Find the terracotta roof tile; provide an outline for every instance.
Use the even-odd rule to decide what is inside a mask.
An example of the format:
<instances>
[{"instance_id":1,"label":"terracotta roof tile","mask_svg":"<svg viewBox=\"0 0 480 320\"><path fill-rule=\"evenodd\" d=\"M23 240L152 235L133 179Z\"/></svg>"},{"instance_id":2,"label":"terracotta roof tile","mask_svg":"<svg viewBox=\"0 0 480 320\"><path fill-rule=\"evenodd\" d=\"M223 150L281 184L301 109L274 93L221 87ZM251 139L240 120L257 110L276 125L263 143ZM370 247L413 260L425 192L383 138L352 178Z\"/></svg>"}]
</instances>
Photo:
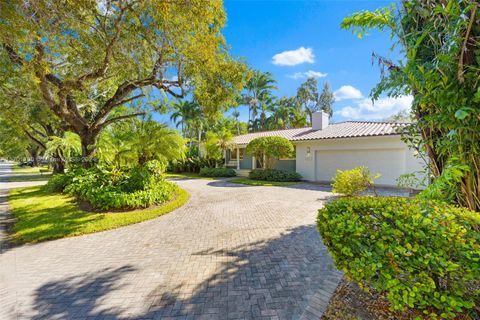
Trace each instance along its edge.
<instances>
[{"instance_id":1,"label":"terracotta roof tile","mask_svg":"<svg viewBox=\"0 0 480 320\"><path fill-rule=\"evenodd\" d=\"M239 144L247 144L252 140L259 137L274 136L278 136L286 138L292 141L329 139L342 138L377 136L395 135L400 134L402 128L403 128L408 124L402 123L372 122L360 121L346 121L348 122L333 123L323 130L312 130L312 127L292 129L269 131L251 133L234 137L234 143Z\"/></svg>"}]
</instances>

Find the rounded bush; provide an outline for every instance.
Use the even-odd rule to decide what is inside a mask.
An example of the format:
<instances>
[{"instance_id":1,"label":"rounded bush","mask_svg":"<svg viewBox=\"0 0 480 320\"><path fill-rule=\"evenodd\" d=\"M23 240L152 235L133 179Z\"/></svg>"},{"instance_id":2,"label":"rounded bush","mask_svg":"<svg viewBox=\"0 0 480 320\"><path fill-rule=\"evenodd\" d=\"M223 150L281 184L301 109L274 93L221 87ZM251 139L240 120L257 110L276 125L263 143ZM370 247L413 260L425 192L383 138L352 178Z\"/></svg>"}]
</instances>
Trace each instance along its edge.
<instances>
[{"instance_id":1,"label":"rounded bush","mask_svg":"<svg viewBox=\"0 0 480 320\"><path fill-rule=\"evenodd\" d=\"M209 177L234 177L237 175L236 174L235 170L227 168L209 168L205 167L200 169L200 173L198 173L202 176Z\"/></svg>"},{"instance_id":2,"label":"rounded bush","mask_svg":"<svg viewBox=\"0 0 480 320\"><path fill-rule=\"evenodd\" d=\"M390 197L357 197L353 198L341 198L326 204L324 208L319 210L317 225L323 239L337 267L345 272L347 276L361 284L370 284L378 291L386 293L393 309L402 310L406 307L420 309L426 314L435 317L449 318L473 307L478 300L480 289L480 217L479 213L437 202L423 202L417 199Z\"/></svg>"},{"instance_id":3,"label":"rounded bush","mask_svg":"<svg viewBox=\"0 0 480 320\"><path fill-rule=\"evenodd\" d=\"M48 182L45 187L51 192L63 192L66 186L71 183L72 179L72 175L64 174L54 174L48 181Z\"/></svg>"},{"instance_id":4,"label":"rounded bush","mask_svg":"<svg viewBox=\"0 0 480 320\"><path fill-rule=\"evenodd\" d=\"M296 172L274 169L255 169L249 173L249 178L255 180L273 181L280 182L293 182L300 181L302 177Z\"/></svg>"}]
</instances>

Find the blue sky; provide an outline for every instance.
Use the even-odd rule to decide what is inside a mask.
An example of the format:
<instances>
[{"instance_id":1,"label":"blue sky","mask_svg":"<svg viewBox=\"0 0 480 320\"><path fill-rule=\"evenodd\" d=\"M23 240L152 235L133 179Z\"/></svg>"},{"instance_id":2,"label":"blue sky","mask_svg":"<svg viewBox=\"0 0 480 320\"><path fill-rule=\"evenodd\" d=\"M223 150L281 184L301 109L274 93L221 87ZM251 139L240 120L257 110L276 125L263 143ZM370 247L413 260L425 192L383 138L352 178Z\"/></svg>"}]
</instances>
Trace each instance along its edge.
<instances>
[{"instance_id":1,"label":"blue sky","mask_svg":"<svg viewBox=\"0 0 480 320\"><path fill-rule=\"evenodd\" d=\"M357 11L364 10L372 10L389 5L391 1L332 0L302 1L281 1L225 0L225 7L227 14L227 24L223 33L230 47L231 55L242 58L253 68L271 72L278 83L278 90L274 93L279 96L293 96L302 81L306 80L306 74L317 75L320 89L325 81L329 81L337 96L334 106L335 113L332 121L357 120L380 120L410 106L411 97L403 97L399 99L384 98L372 105L368 97L370 91L379 80L380 74L378 66L371 64L371 53L375 52L397 60L401 55L391 52L392 41L388 33L371 32L369 36L359 39L349 31L340 29L340 24L343 18ZM243 121L249 116L246 107L240 107Z\"/></svg>"}]
</instances>

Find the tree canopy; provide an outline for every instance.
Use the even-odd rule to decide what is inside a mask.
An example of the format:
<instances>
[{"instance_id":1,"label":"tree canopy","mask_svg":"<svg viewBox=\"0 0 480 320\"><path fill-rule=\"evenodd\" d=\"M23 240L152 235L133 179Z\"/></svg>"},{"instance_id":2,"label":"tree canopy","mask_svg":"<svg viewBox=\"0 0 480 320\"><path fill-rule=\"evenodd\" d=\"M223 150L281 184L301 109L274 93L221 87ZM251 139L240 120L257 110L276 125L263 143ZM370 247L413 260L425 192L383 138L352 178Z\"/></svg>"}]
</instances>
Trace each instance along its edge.
<instances>
[{"instance_id":1,"label":"tree canopy","mask_svg":"<svg viewBox=\"0 0 480 320\"><path fill-rule=\"evenodd\" d=\"M90 0L64 1L39 0L35 1L13 0L0 3L0 40L2 47L0 54L0 67L8 73L16 72L15 83L9 83L11 88L27 88L37 91L48 108L65 123L66 127L80 136L83 156L90 157L95 153L98 136L107 125L142 113L140 106L149 102L154 108L170 97L182 98L190 91L206 113L233 105L243 85L246 70L244 64L236 61L229 56L226 43L220 32L226 22L222 1L183 0L175 1L147 0L143 1L124 0L115 2ZM112 117L112 110L126 104L130 106L130 113Z\"/></svg>"},{"instance_id":2,"label":"tree canopy","mask_svg":"<svg viewBox=\"0 0 480 320\"><path fill-rule=\"evenodd\" d=\"M370 28L387 29L405 54L406 60L395 62L376 54L373 55L382 68L382 79L372 93L375 99L383 93L393 96L409 94L414 96L412 111L414 120L406 137L410 144L428 155L430 171L434 178L433 184L427 189L428 196L457 203L473 210L480 211L480 113L480 51L478 39L480 35L480 11L478 1L467 0L447 1L421 0L401 1L401 6L397 9L391 6L371 12L367 11L358 12L344 19L341 27L351 29L361 38Z\"/></svg>"}]
</instances>

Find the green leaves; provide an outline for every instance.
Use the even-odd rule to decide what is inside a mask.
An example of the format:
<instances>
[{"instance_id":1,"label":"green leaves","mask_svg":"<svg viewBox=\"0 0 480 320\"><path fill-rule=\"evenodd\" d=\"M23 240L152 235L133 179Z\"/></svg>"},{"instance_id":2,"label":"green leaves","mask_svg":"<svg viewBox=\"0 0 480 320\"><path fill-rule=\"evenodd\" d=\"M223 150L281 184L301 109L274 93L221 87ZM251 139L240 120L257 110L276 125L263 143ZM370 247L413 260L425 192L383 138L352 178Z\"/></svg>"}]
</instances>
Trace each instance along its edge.
<instances>
[{"instance_id":1,"label":"green leaves","mask_svg":"<svg viewBox=\"0 0 480 320\"><path fill-rule=\"evenodd\" d=\"M379 291L386 293L392 309L418 308L433 318L451 318L456 314L462 314L473 307L480 294L471 289L476 287L480 278L480 266L479 262L480 250L480 214L440 202L391 197L356 197L352 198L340 198L325 205L318 213L317 226L337 268L344 270L346 276L357 282L370 284Z\"/></svg>"}]
</instances>

